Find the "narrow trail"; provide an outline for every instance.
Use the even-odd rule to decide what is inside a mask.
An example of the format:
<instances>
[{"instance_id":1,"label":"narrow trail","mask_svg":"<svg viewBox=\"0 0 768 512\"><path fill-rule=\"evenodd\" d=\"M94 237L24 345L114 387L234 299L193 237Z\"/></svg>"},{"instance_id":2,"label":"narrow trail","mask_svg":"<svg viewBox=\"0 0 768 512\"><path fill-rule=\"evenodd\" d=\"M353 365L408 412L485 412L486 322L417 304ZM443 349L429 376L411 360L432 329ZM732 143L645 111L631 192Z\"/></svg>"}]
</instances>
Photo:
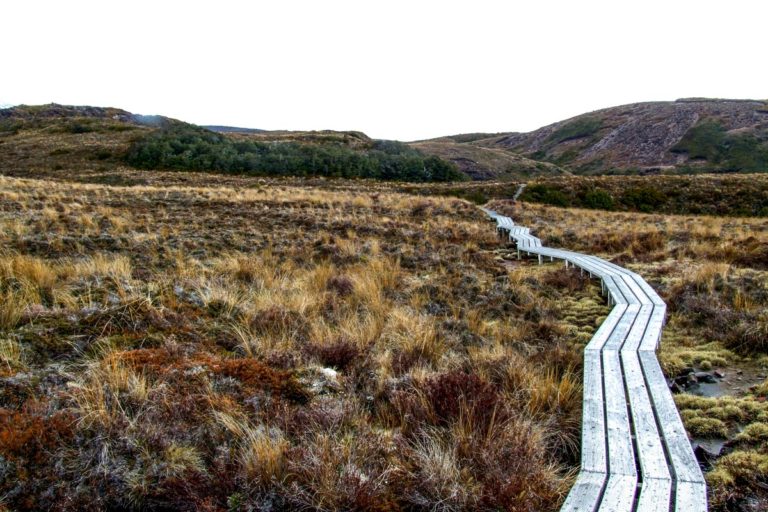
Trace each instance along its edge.
<instances>
[{"instance_id":1,"label":"narrow trail","mask_svg":"<svg viewBox=\"0 0 768 512\"><path fill-rule=\"evenodd\" d=\"M613 308L584 350L584 367L581 471L560 511L698 512L707 510L706 484L657 358L656 354L666 316L666 305L649 284L637 274L598 257L543 246L540 239L530 234L530 228L515 225L511 218L483 208L484 212L496 222L499 235L515 243L518 257L536 255L541 265L544 258L563 260L566 264L601 280L602 290ZM521 185L513 199L518 198L526 185Z\"/></svg>"},{"instance_id":2,"label":"narrow trail","mask_svg":"<svg viewBox=\"0 0 768 512\"><path fill-rule=\"evenodd\" d=\"M520 196L523 192L527 185L527 184L524 183L519 186L512 199L515 203L517 201Z\"/></svg>"}]
</instances>

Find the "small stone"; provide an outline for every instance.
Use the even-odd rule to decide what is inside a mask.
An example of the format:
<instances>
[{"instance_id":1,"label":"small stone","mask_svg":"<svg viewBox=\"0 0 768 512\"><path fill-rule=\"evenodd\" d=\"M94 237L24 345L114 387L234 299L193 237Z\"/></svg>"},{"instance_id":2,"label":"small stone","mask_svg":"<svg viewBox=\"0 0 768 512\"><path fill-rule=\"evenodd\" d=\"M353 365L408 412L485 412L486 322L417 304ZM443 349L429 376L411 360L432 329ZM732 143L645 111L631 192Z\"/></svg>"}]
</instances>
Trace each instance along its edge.
<instances>
[{"instance_id":1,"label":"small stone","mask_svg":"<svg viewBox=\"0 0 768 512\"><path fill-rule=\"evenodd\" d=\"M674 380L669 384L670 391L674 394L678 394L683 392L684 391L682 387Z\"/></svg>"},{"instance_id":2,"label":"small stone","mask_svg":"<svg viewBox=\"0 0 768 512\"><path fill-rule=\"evenodd\" d=\"M327 368L322 368L320 371L325 377L330 379L337 380L338 378L338 372L332 368L329 368L325 367Z\"/></svg>"},{"instance_id":3,"label":"small stone","mask_svg":"<svg viewBox=\"0 0 768 512\"><path fill-rule=\"evenodd\" d=\"M705 372L696 372L695 376L699 383L700 382L712 384L712 383L716 383L716 381L713 375L709 373Z\"/></svg>"},{"instance_id":4,"label":"small stone","mask_svg":"<svg viewBox=\"0 0 768 512\"><path fill-rule=\"evenodd\" d=\"M718 370L715 370L714 372L714 376L721 379L725 378L725 374L722 372Z\"/></svg>"},{"instance_id":5,"label":"small stone","mask_svg":"<svg viewBox=\"0 0 768 512\"><path fill-rule=\"evenodd\" d=\"M705 470L710 470L714 462L718 457L719 454L713 453L708 450L699 444L694 450L694 453L699 462L703 465Z\"/></svg>"}]
</instances>

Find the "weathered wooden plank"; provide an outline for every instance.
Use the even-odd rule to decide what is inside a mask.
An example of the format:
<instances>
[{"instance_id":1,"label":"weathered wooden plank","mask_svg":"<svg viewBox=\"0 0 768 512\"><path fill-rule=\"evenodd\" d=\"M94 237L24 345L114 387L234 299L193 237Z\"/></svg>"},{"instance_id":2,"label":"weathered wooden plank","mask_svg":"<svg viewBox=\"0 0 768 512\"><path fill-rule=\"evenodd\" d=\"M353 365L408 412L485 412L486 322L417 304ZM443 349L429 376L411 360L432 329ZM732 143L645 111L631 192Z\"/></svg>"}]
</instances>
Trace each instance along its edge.
<instances>
[{"instance_id":1,"label":"weathered wooden plank","mask_svg":"<svg viewBox=\"0 0 768 512\"><path fill-rule=\"evenodd\" d=\"M599 504L602 497L603 491L605 485L606 477L605 473L596 473L582 470L561 508L561 512L594 512Z\"/></svg>"},{"instance_id":2,"label":"weathered wooden plank","mask_svg":"<svg viewBox=\"0 0 768 512\"><path fill-rule=\"evenodd\" d=\"M662 306L654 305L654 308L648 323L648 326L638 349L640 351L647 351L654 352L657 350L661 337L662 330L666 316L666 306Z\"/></svg>"},{"instance_id":3,"label":"weathered wooden plank","mask_svg":"<svg viewBox=\"0 0 768 512\"><path fill-rule=\"evenodd\" d=\"M671 484L671 477L663 445L657 425L653 409L642 370L638 354L631 351L622 351L621 356L629 400L633 428L641 472L644 481L648 479L658 479L667 481Z\"/></svg>"},{"instance_id":4,"label":"weathered wooden plank","mask_svg":"<svg viewBox=\"0 0 768 512\"><path fill-rule=\"evenodd\" d=\"M635 512L668 512L670 508L672 485L671 479L648 479L644 478L641 486L639 498Z\"/></svg>"},{"instance_id":5,"label":"weathered wooden plank","mask_svg":"<svg viewBox=\"0 0 768 512\"><path fill-rule=\"evenodd\" d=\"M683 481L676 484L676 490L674 498L675 508L675 512L702 512L707 510L707 494L705 482L687 482Z\"/></svg>"},{"instance_id":6,"label":"weathered wooden plank","mask_svg":"<svg viewBox=\"0 0 768 512\"><path fill-rule=\"evenodd\" d=\"M648 296L655 305L664 305L664 303L660 296L656 292L641 276L636 273L610 262L606 261L607 264L616 270L629 276L641 287L642 287Z\"/></svg>"},{"instance_id":7,"label":"weathered wooden plank","mask_svg":"<svg viewBox=\"0 0 768 512\"><path fill-rule=\"evenodd\" d=\"M645 304L640 306L637 317L621 348L622 352L627 351L637 351L644 337L649 326L654 306L650 304Z\"/></svg>"},{"instance_id":8,"label":"weathered wooden plank","mask_svg":"<svg viewBox=\"0 0 768 512\"><path fill-rule=\"evenodd\" d=\"M641 302L639 298L635 293L631 286L626 282L620 274L612 270L605 265L605 260L595 257L587 257L591 262L608 273L613 277L615 283L630 304L640 304Z\"/></svg>"},{"instance_id":9,"label":"weathered wooden plank","mask_svg":"<svg viewBox=\"0 0 768 512\"><path fill-rule=\"evenodd\" d=\"M614 274L600 267L593 261L580 254L572 254L569 258L577 267L584 269L597 276L603 278L609 277L613 278Z\"/></svg>"},{"instance_id":10,"label":"weathered wooden plank","mask_svg":"<svg viewBox=\"0 0 768 512\"><path fill-rule=\"evenodd\" d=\"M598 511L603 512L633 512L635 496L637 489L637 476L610 473Z\"/></svg>"},{"instance_id":11,"label":"weathered wooden plank","mask_svg":"<svg viewBox=\"0 0 768 512\"><path fill-rule=\"evenodd\" d=\"M612 276L611 275L607 275L602 278L608 291L609 296L613 304L619 304L628 305L629 303L620 289L616 284Z\"/></svg>"},{"instance_id":12,"label":"weathered wooden plank","mask_svg":"<svg viewBox=\"0 0 768 512\"><path fill-rule=\"evenodd\" d=\"M583 387L584 393L582 423L582 438L581 467L582 471L601 472L606 473L608 469L604 403L603 391L602 366L600 351L584 351L584 374Z\"/></svg>"},{"instance_id":13,"label":"weathered wooden plank","mask_svg":"<svg viewBox=\"0 0 768 512\"><path fill-rule=\"evenodd\" d=\"M636 304L629 304L626 309L611 335L602 349L616 351L620 350L627 336L635 323L640 310L640 305Z\"/></svg>"},{"instance_id":14,"label":"weathered wooden plank","mask_svg":"<svg viewBox=\"0 0 768 512\"><path fill-rule=\"evenodd\" d=\"M635 454L633 445L626 397L624 387L624 382L619 353L616 351L604 349L602 353L604 386L606 391L604 399L606 414L606 426L608 438L608 454L609 474L636 476Z\"/></svg>"},{"instance_id":15,"label":"weathered wooden plank","mask_svg":"<svg viewBox=\"0 0 768 512\"><path fill-rule=\"evenodd\" d=\"M597 330L590 341L585 348L585 351L600 351L609 338L611 334L622 317L627 308L626 304L615 305L606 318Z\"/></svg>"},{"instance_id":16,"label":"weathered wooden plank","mask_svg":"<svg viewBox=\"0 0 768 512\"><path fill-rule=\"evenodd\" d=\"M666 381L654 352L639 352L639 357L649 391L656 413L658 424L662 433L669 457L677 482L683 482L704 483L703 475L693 454L691 446Z\"/></svg>"}]
</instances>

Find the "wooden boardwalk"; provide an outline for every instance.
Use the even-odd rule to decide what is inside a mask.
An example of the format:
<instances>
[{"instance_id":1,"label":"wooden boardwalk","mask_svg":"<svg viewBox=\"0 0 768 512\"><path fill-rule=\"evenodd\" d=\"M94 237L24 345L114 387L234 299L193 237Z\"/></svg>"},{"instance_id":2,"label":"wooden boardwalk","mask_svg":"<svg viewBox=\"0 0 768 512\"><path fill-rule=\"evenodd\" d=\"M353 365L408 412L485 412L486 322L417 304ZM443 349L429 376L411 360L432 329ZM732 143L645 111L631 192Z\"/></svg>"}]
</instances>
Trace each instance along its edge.
<instances>
[{"instance_id":1,"label":"wooden boardwalk","mask_svg":"<svg viewBox=\"0 0 768 512\"><path fill-rule=\"evenodd\" d=\"M483 209L496 222L498 233L516 244L518 259L524 254L538 257L539 262L559 260L601 280L603 292L613 308L585 348L584 367L581 471L563 506L561 511L696 512L707 510L706 485L656 355L666 314L666 305L648 283L637 274L597 257L574 252L543 247L540 240L531 234L529 228L515 225L511 218Z\"/></svg>"}]
</instances>

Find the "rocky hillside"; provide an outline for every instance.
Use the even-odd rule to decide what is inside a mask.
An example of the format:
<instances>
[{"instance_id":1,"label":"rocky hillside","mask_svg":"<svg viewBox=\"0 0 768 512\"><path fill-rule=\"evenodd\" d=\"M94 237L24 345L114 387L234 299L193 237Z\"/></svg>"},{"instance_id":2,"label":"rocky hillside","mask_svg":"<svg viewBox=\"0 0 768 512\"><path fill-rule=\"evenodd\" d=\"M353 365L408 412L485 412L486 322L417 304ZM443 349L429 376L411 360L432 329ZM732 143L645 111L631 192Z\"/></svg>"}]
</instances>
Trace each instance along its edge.
<instances>
[{"instance_id":1,"label":"rocky hillside","mask_svg":"<svg viewBox=\"0 0 768 512\"><path fill-rule=\"evenodd\" d=\"M605 109L585 114L526 133L517 133L474 142L478 145L515 151L530 158L551 162L584 173L604 173L615 169L646 171L673 169L684 171L768 171L768 105L765 101L694 99L665 102L638 103Z\"/></svg>"},{"instance_id":2,"label":"rocky hillside","mask_svg":"<svg viewBox=\"0 0 768 512\"><path fill-rule=\"evenodd\" d=\"M472 134L445 137L410 143L423 151L452 160L463 171L475 180L498 180L567 174L588 174L678 172L688 173L715 172L768 172L768 102L753 100L735 100L691 98L668 102L638 103L599 110L549 125L528 133Z\"/></svg>"}]
</instances>

